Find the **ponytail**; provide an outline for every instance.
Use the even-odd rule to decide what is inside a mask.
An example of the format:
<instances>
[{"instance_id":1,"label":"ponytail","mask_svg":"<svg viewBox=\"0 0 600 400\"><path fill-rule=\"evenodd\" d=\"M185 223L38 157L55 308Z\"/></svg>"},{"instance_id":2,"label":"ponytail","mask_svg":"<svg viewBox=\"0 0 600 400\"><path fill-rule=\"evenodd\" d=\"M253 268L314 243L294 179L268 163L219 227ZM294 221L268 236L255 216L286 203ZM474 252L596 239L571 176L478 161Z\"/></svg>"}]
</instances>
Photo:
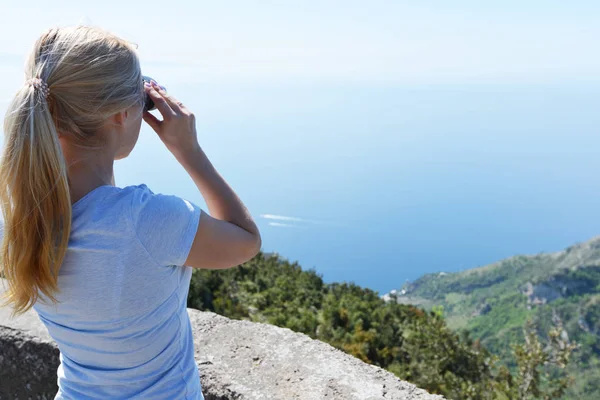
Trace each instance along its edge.
<instances>
[{"instance_id":1,"label":"ponytail","mask_svg":"<svg viewBox=\"0 0 600 400\"><path fill-rule=\"evenodd\" d=\"M71 226L71 204L66 165L58 138L57 130L48 107L47 93L32 85L25 85L17 94L8 109L4 122L5 144L0 165L0 206L4 219L4 233L0 249L0 270L8 282L7 298L4 304L13 304L13 314L23 313L32 307L42 293L56 303L54 295L58 290L58 273L67 249Z\"/></svg>"},{"instance_id":2,"label":"ponytail","mask_svg":"<svg viewBox=\"0 0 600 400\"><path fill-rule=\"evenodd\" d=\"M4 219L4 233L0 247L0 272L8 281L5 304L12 304L15 315L31 308L38 299L57 301L59 271L66 254L70 234L72 212L67 169L58 135L72 143L89 148L95 147L99 142L96 136L108 117L136 105L144 104L145 95L139 61L134 45L100 28L83 26L51 28L38 39L26 64L26 75L31 78L15 96L8 109L4 122L5 141L0 167L0 205Z\"/></svg>"}]
</instances>

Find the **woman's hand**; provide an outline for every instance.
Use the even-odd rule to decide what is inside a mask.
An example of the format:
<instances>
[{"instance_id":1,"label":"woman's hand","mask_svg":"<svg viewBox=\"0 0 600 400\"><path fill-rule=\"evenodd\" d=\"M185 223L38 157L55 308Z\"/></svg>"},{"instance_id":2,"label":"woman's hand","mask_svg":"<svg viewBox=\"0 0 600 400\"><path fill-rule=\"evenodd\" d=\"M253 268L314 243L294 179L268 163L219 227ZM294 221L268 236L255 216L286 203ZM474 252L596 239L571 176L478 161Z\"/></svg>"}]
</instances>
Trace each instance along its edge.
<instances>
[{"instance_id":1,"label":"woman's hand","mask_svg":"<svg viewBox=\"0 0 600 400\"><path fill-rule=\"evenodd\" d=\"M184 157L187 153L197 151L200 147L197 140L197 134L195 124L195 118L194 114L175 98L167 93L154 82L150 84L145 83L145 90L155 104L162 117L162 121L157 118L148 111L144 111L143 118L153 129L172 154L179 160Z\"/></svg>"}]
</instances>

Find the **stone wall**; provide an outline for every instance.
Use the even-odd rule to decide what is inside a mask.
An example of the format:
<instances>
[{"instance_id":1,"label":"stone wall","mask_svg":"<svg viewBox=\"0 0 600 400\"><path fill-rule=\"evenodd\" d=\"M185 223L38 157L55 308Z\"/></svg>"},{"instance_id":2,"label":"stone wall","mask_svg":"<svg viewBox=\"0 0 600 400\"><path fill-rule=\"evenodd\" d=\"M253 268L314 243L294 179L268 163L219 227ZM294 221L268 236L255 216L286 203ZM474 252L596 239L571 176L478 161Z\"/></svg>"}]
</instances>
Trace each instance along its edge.
<instances>
[{"instance_id":1,"label":"stone wall","mask_svg":"<svg viewBox=\"0 0 600 400\"><path fill-rule=\"evenodd\" d=\"M195 338L195 357L198 364L203 392L207 400L286 399L320 400L324 399L357 400L395 399L410 400L441 400L441 396L431 395L409 383L402 381L383 369L369 365L322 342L312 339L306 335L270 325L229 319L213 313L188 309ZM10 310L0 307L0 399L53 399L56 389L56 369L58 365L58 349L33 310L14 319L9 319ZM0 279L0 291L3 286Z\"/></svg>"}]
</instances>

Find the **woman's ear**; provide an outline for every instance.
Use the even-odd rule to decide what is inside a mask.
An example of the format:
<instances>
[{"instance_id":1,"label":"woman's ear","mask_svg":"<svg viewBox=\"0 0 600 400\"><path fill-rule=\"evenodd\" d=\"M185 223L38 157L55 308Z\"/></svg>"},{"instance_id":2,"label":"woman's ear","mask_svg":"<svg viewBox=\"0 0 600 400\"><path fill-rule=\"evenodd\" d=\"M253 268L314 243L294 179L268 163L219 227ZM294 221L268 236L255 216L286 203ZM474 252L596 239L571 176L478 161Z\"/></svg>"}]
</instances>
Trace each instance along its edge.
<instances>
[{"instance_id":1,"label":"woman's ear","mask_svg":"<svg viewBox=\"0 0 600 400\"><path fill-rule=\"evenodd\" d=\"M127 121L128 116L129 118L129 114L128 110L125 110L120 112L113 114L110 118L115 125L121 126L125 126Z\"/></svg>"}]
</instances>

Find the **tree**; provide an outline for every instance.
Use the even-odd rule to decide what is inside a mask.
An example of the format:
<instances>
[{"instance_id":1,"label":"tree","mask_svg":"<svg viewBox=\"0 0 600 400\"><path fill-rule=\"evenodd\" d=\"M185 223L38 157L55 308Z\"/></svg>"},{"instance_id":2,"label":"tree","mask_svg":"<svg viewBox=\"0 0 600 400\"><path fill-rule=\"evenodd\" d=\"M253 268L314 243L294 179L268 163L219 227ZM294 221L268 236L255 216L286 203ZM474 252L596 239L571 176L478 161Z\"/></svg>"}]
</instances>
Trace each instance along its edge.
<instances>
[{"instance_id":1,"label":"tree","mask_svg":"<svg viewBox=\"0 0 600 400\"><path fill-rule=\"evenodd\" d=\"M529 399L540 399L547 400L560 398L565 394L566 390L573 382L573 378L568 376L565 370L573 351L577 348L577 344L569 342L568 336L562 325L562 322L555 313L553 319L554 325L548 335L548 342L546 346L541 343L534 323L529 319L524 328L525 343L513 345L513 352L517 366L517 373L513 376L504 368L500 373L501 379L497 379L497 387L510 399L524 400Z\"/></svg>"}]
</instances>

